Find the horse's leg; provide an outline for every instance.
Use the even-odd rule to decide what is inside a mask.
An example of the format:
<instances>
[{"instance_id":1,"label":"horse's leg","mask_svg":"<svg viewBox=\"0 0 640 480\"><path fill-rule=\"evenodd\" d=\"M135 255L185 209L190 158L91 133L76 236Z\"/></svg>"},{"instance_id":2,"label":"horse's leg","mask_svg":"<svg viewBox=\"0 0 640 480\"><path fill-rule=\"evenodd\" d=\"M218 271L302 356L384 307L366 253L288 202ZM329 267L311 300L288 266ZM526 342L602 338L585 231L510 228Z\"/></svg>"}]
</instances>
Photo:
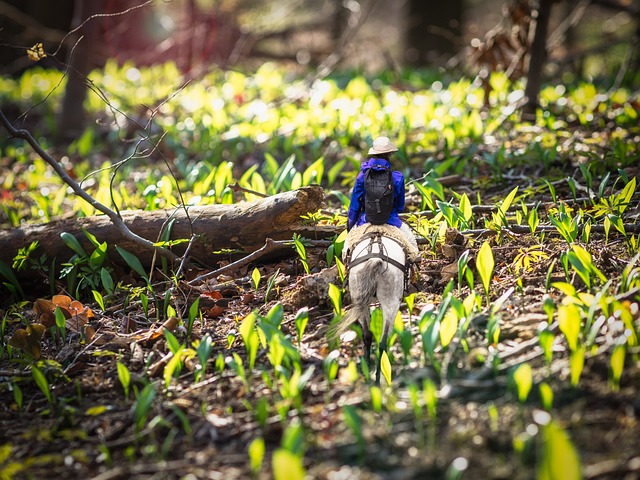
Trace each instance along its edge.
<instances>
[{"instance_id":1,"label":"horse's leg","mask_svg":"<svg viewBox=\"0 0 640 480\"><path fill-rule=\"evenodd\" d=\"M373 335L371 331L368 327L362 329L364 348L364 356L366 361L369 368L371 367L371 348L373 340Z\"/></svg>"},{"instance_id":2,"label":"horse's leg","mask_svg":"<svg viewBox=\"0 0 640 480\"><path fill-rule=\"evenodd\" d=\"M383 352L387 352L387 348L388 336L386 332L384 332L380 342L379 349L377 361L376 376L375 383L378 387L380 385L381 369L381 363Z\"/></svg>"},{"instance_id":3,"label":"horse's leg","mask_svg":"<svg viewBox=\"0 0 640 480\"><path fill-rule=\"evenodd\" d=\"M379 384L380 379L382 354L387 351L388 345L388 339L392 332L394 325L396 316L399 310L401 300L404 290L404 274L394 267L393 270L388 270L383 277L379 285L377 295L383 315L383 329L377 364L376 379L376 384Z\"/></svg>"}]
</instances>

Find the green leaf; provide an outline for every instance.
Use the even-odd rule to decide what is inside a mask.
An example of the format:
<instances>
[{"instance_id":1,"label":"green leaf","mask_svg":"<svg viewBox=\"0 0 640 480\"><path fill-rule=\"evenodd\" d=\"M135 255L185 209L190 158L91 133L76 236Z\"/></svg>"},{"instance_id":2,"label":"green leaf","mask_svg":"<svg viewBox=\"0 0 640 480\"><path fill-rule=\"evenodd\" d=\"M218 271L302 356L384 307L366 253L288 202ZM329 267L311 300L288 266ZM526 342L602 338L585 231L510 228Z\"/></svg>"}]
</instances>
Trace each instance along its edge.
<instances>
[{"instance_id":1,"label":"green leaf","mask_svg":"<svg viewBox=\"0 0 640 480\"><path fill-rule=\"evenodd\" d=\"M457 331L458 327L459 318L457 312L451 307L444 316L441 322L439 332L441 344L443 348L448 346L454 337Z\"/></svg>"},{"instance_id":2,"label":"green leaf","mask_svg":"<svg viewBox=\"0 0 640 480\"><path fill-rule=\"evenodd\" d=\"M559 290L564 294L569 297L577 298L577 292L576 288L572 285L568 283L564 282L554 282L551 286Z\"/></svg>"},{"instance_id":3,"label":"green leaf","mask_svg":"<svg viewBox=\"0 0 640 480\"><path fill-rule=\"evenodd\" d=\"M380 345L382 338L384 322L382 310L380 308L376 308L371 312L370 329L376 342Z\"/></svg>"},{"instance_id":4,"label":"green leaf","mask_svg":"<svg viewBox=\"0 0 640 480\"><path fill-rule=\"evenodd\" d=\"M107 249L108 247L106 242L104 242L97 246L94 251L91 255L89 260L91 265L96 268L101 266L107 258Z\"/></svg>"},{"instance_id":5,"label":"green leaf","mask_svg":"<svg viewBox=\"0 0 640 480\"><path fill-rule=\"evenodd\" d=\"M561 305L558 309L557 316L560 330L564 335L571 351L577 350L581 324L581 320L580 311L577 305L570 303L572 304Z\"/></svg>"},{"instance_id":6,"label":"green leaf","mask_svg":"<svg viewBox=\"0 0 640 480\"><path fill-rule=\"evenodd\" d=\"M242 322L239 329L240 333L246 348L249 362L249 368L253 369L258 347L259 339L254 327L255 323L256 314L252 311Z\"/></svg>"},{"instance_id":7,"label":"green leaf","mask_svg":"<svg viewBox=\"0 0 640 480\"><path fill-rule=\"evenodd\" d=\"M636 177L633 177L625 186L622 191L618 194L620 201L621 205L620 212L621 214L626 210L630 203L636 188Z\"/></svg>"},{"instance_id":8,"label":"green leaf","mask_svg":"<svg viewBox=\"0 0 640 480\"><path fill-rule=\"evenodd\" d=\"M553 391L550 385L546 382L542 382L539 386L539 392L541 400L543 407L546 411L550 411L553 405L553 401L554 395Z\"/></svg>"},{"instance_id":9,"label":"green leaf","mask_svg":"<svg viewBox=\"0 0 640 480\"><path fill-rule=\"evenodd\" d=\"M254 474L257 474L261 469L265 453L265 445L263 437L257 437L249 444L248 451L249 456L250 460L251 469Z\"/></svg>"},{"instance_id":10,"label":"green leaf","mask_svg":"<svg viewBox=\"0 0 640 480\"><path fill-rule=\"evenodd\" d=\"M20 294L21 297L23 297L24 293L20 284L12 269L7 265L4 262L0 261L0 275L4 276L16 290L16 292Z\"/></svg>"},{"instance_id":11,"label":"green leaf","mask_svg":"<svg viewBox=\"0 0 640 480\"><path fill-rule=\"evenodd\" d=\"M530 392L533 384L533 380L532 369L528 363L524 363L519 366L513 373L513 379L515 383L517 391L518 399L520 403L524 403L527 399Z\"/></svg>"},{"instance_id":12,"label":"green leaf","mask_svg":"<svg viewBox=\"0 0 640 480\"><path fill-rule=\"evenodd\" d=\"M102 295L99 291L93 290L92 289L92 294L96 302L100 308L100 309L104 311L105 309L105 305L104 300Z\"/></svg>"},{"instance_id":13,"label":"green leaf","mask_svg":"<svg viewBox=\"0 0 640 480\"><path fill-rule=\"evenodd\" d=\"M337 286L331 283L330 283L328 287L328 295L333 307L334 312L336 315L340 315L343 313L342 308L342 290Z\"/></svg>"},{"instance_id":14,"label":"green leaf","mask_svg":"<svg viewBox=\"0 0 640 480\"><path fill-rule=\"evenodd\" d=\"M382 409L382 392L379 386L372 385L370 388L370 392L372 407L374 412L380 413ZM365 363L367 362L362 362Z\"/></svg>"},{"instance_id":15,"label":"green leaf","mask_svg":"<svg viewBox=\"0 0 640 480\"><path fill-rule=\"evenodd\" d=\"M173 334L170 330L165 328L163 331L164 336L166 340L169 350L174 354L180 350L181 346L181 345L177 338Z\"/></svg>"},{"instance_id":16,"label":"green leaf","mask_svg":"<svg viewBox=\"0 0 640 480\"><path fill-rule=\"evenodd\" d=\"M61 238L66 245L77 254L82 257L86 257L87 255L85 251L75 236L67 232L62 232L60 235Z\"/></svg>"},{"instance_id":17,"label":"green leaf","mask_svg":"<svg viewBox=\"0 0 640 480\"><path fill-rule=\"evenodd\" d=\"M34 366L32 368L32 375L36 384L40 389L49 403L51 404L53 401L53 397L51 392L49 383L41 370Z\"/></svg>"},{"instance_id":18,"label":"green leaf","mask_svg":"<svg viewBox=\"0 0 640 480\"><path fill-rule=\"evenodd\" d=\"M127 399L130 386L130 373L127 367L122 363L118 361L117 364L117 370L118 378L123 388L125 397Z\"/></svg>"},{"instance_id":19,"label":"green leaf","mask_svg":"<svg viewBox=\"0 0 640 480\"><path fill-rule=\"evenodd\" d=\"M153 383L148 383L139 394L137 398L134 410L134 415L136 431L140 432L147 420L149 412L156 394L157 393Z\"/></svg>"},{"instance_id":20,"label":"green leaf","mask_svg":"<svg viewBox=\"0 0 640 480\"><path fill-rule=\"evenodd\" d=\"M129 267L135 271L141 277L148 283L149 279L140 261L136 256L122 248L116 245L116 249L120 255L125 261Z\"/></svg>"},{"instance_id":21,"label":"green leaf","mask_svg":"<svg viewBox=\"0 0 640 480\"><path fill-rule=\"evenodd\" d=\"M386 350L381 353L380 364L381 372L385 379L388 385L391 385L392 381L392 373L391 364L388 356Z\"/></svg>"},{"instance_id":22,"label":"green leaf","mask_svg":"<svg viewBox=\"0 0 640 480\"><path fill-rule=\"evenodd\" d=\"M114 283L112 278L109 272L106 268L103 267L100 272L101 281L103 286L107 292L107 293L112 294L114 290Z\"/></svg>"},{"instance_id":23,"label":"green leaf","mask_svg":"<svg viewBox=\"0 0 640 480\"><path fill-rule=\"evenodd\" d=\"M304 480L305 474L305 470L303 466L302 459L293 453L283 448L280 448L273 452L272 461L272 465L274 480Z\"/></svg>"},{"instance_id":24,"label":"green leaf","mask_svg":"<svg viewBox=\"0 0 640 480\"><path fill-rule=\"evenodd\" d=\"M517 193L519 187L517 185L507 196L502 202L499 208L499 212L501 212L505 216L510 207Z\"/></svg>"},{"instance_id":25,"label":"green leaf","mask_svg":"<svg viewBox=\"0 0 640 480\"><path fill-rule=\"evenodd\" d=\"M610 360L610 385L613 391L619 391L620 380L624 367L626 353L626 349L625 345L616 345L613 350Z\"/></svg>"},{"instance_id":26,"label":"green leaf","mask_svg":"<svg viewBox=\"0 0 640 480\"><path fill-rule=\"evenodd\" d=\"M459 210L462 212L464 220L468 223L472 219L473 213L471 203L466 193L463 193L460 199L459 206Z\"/></svg>"},{"instance_id":27,"label":"green leaf","mask_svg":"<svg viewBox=\"0 0 640 480\"><path fill-rule=\"evenodd\" d=\"M584 347L580 347L570 353L570 369L571 385L575 388L578 384L584 367L586 348Z\"/></svg>"},{"instance_id":28,"label":"green leaf","mask_svg":"<svg viewBox=\"0 0 640 480\"><path fill-rule=\"evenodd\" d=\"M492 251L488 241L485 241L479 250L476 261L476 265L487 297L489 296L489 290L494 268L495 264Z\"/></svg>"},{"instance_id":29,"label":"green leaf","mask_svg":"<svg viewBox=\"0 0 640 480\"><path fill-rule=\"evenodd\" d=\"M94 235L90 232L83 228L81 230L89 241L96 247L100 246L101 244Z\"/></svg>"},{"instance_id":30,"label":"green leaf","mask_svg":"<svg viewBox=\"0 0 640 480\"><path fill-rule=\"evenodd\" d=\"M199 308L199 303L200 297L197 297L195 301L190 306L188 314L189 324L192 324L198 316L200 311Z\"/></svg>"},{"instance_id":31,"label":"green leaf","mask_svg":"<svg viewBox=\"0 0 640 480\"><path fill-rule=\"evenodd\" d=\"M175 373L179 373L181 369L183 364L182 355L183 346L181 346L173 355L167 363L164 369L163 376L165 383L165 387L168 388Z\"/></svg>"},{"instance_id":32,"label":"green leaf","mask_svg":"<svg viewBox=\"0 0 640 480\"><path fill-rule=\"evenodd\" d=\"M254 289L257 290L259 286L261 278L261 274L258 268L254 268L254 269L251 276Z\"/></svg>"},{"instance_id":33,"label":"green leaf","mask_svg":"<svg viewBox=\"0 0 640 480\"><path fill-rule=\"evenodd\" d=\"M578 480L582 478L580 461L576 450L565 431L558 425L552 421L547 425L543 426L542 432L543 452L537 466L537 480Z\"/></svg>"}]
</instances>

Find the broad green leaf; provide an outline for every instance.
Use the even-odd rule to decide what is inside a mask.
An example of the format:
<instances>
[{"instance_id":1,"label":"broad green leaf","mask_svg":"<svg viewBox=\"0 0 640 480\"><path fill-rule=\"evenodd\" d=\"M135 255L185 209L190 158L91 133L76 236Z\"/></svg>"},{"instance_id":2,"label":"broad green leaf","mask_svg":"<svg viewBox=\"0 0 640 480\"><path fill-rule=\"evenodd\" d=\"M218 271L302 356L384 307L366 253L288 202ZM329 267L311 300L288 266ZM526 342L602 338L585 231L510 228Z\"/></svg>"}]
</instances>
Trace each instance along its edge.
<instances>
[{"instance_id":1,"label":"broad green leaf","mask_svg":"<svg viewBox=\"0 0 640 480\"><path fill-rule=\"evenodd\" d=\"M454 337L456 332L457 332L459 319L457 312L451 307L444 316L441 322L439 332L441 344L443 348L448 346Z\"/></svg>"},{"instance_id":2,"label":"broad green leaf","mask_svg":"<svg viewBox=\"0 0 640 480\"><path fill-rule=\"evenodd\" d=\"M75 236L67 232L62 232L60 235L61 238L66 245L77 254L82 257L86 257L87 255L85 251Z\"/></svg>"},{"instance_id":3,"label":"broad green leaf","mask_svg":"<svg viewBox=\"0 0 640 480\"><path fill-rule=\"evenodd\" d=\"M371 400L373 411L377 413L380 413L382 409L382 392L379 386L372 385L370 389ZM365 363L367 362L362 362Z\"/></svg>"},{"instance_id":4,"label":"broad green leaf","mask_svg":"<svg viewBox=\"0 0 640 480\"><path fill-rule=\"evenodd\" d=\"M524 363L517 367L513 374L513 379L516 386L517 391L518 399L520 403L524 403L527 399L532 387L533 383L533 379L532 368L528 363Z\"/></svg>"},{"instance_id":5,"label":"broad green leaf","mask_svg":"<svg viewBox=\"0 0 640 480\"><path fill-rule=\"evenodd\" d=\"M630 203L636 188L636 177L633 177L625 186L622 191L618 194L621 204L620 213L622 213L626 210Z\"/></svg>"},{"instance_id":6,"label":"broad green leaf","mask_svg":"<svg viewBox=\"0 0 640 480\"><path fill-rule=\"evenodd\" d=\"M149 382L137 396L134 412L134 416L136 429L137 432L141 431L147 421L148 415L154 399L157 393L154 384L150 383Z\"/></svg>"},{"instance_id":7,"label":"broad green leaf","mask_svg":"<svg viewBox=\"0 0 640 480\"><path fill-rule=\"evenodd\" d=\"M557 315L560 329L564 335L571 351L574 351L578 347L578 343L581 326L581 320L580 311L577 305L572 303L570 304L561 305L558 309Z\"/></svg>"},{"instance_id":8,"label":"broad green leaf","mask_svg":"<svg viewBox=\"0 0 640 480\"><path fill-rule=\"evenodd\" d=\"M476 265L486 294L488 296L491 281L495 264L492 251L488 241L485 241L479 250L476 261Z\"/></svg>"},{"instance_id":9,"label":"broad green leaf","mask_svg":"<svg viewBox=\"0 0 640 480\"><path fill-rule=\"evenodd\" d=\"M167 363L164 369L163 376L165 383L165 387L168 388L175 373L180 373L183 364L182 355L183 345L173 355Z\"/></svg>"},{"instance_id":10,"label":"broad green leaf","mask_svg":"<svg viewBox=\"0 0 640 480\"><path fill-rule=\"evenodd\" d=\"M376 308L371 312L370 329L376 342L379 344L381 343L383 331L384 322L382 310L380 308Z\"/></svg>"},{"instance_id":11,"label":"broad green leaf","mask_svg":"<svg viewBox=\"0 0 640 480\"><path fill-rule=\"evenodd\" d=\"M580 461L576 450L565 431L558 425L552 421L542 428L542 454L537 465L537 480L579 480L582 478Z\"/></svg>"},{"instance_id":12,"label":"broad green leaf","mask_svg":"<svg viewBox=\"0 0 640 480\"><path fill-rule=\"evenodd\" d=\"M472 207L469 199L466 193L463 193L460 199L459 208L463 215L464 220L468 223L471 219L473 214Z\"/></svg>"},{"instance_id":13,"label":"broad green leaf","mask_svg":"<svg viewBox=\"0 0 640 480\"><path fill-rule=\"evenodd\" d=\"M257 437L249 444L248 451L252 473L257 474L261 470L262 464L264 458L265 450L265 443L263 437Z\"/></svg>"},{"instance_id":14,"label":"broad green leaf","mask_svg":"<svg viewBox=\"0 0 640 480\"><path fill-rule=\"evenodd\" d=\"M613 391L619 391L620 380L624 367L626 353L626 349L625 345L616 345L613 350L610 361L610 385Z\"/></svg>"},{"instance_id":15,"label":"broad green leaf","mask_svg":"<svg viewBox=\"0 0 640 480\"><path fill-rule=\"evenodd\" d=\"M388 356L386 350L381 353L380 365L381 371L388 385L391 385L392 381L392 371L390 361Z\"/></svg>"},{"instance_id":16,"label":"broad green leaf","mask_svg":"<svg viewBox=\"0 0 640 480\"><path fill-rule=\"evenodd\" d=\"M342 314L342 290L337 286L331 283L330 283L328 287L328 295L333 307L334 312L337 316Z\"/></svg>"},{"instance_id":17,"label":"broad green leaf","mask_svg":"<svg viewBox=\"0 0 640 480\"><path fill-rule=\"evenodd\" d=\"M554 394L552 389L550 385L546 382L542 382L539 386L539 393L540 397L543 407L546 411L550 411L552 409L553 403Z\"/></svg>"},{"instance_id":18,"label":"broad green leaf","mask_svg":"<svg viewBox=\"0 0 640 480\"><path fill-rule=\"evenodd\" d=\"M274 478L276 480L304 480L305 474L305 470L303 466L302 459L293 453L285 449L281 448L273 452L272 461L272 466Z\"/></svg>"},{"instance_id":19,"label":"broad green leaf","mask_svg":"<svg viewBox=\"0 0 640 480\"><path fill-rule=\"evenodd\" d=\"M501 212L505 216L510 207L517 193L519 187L517 185L507 196L502 202L499 208L499 212Z\"/></svg>"},{"instance_id":20,"label":"broad green leaf","mask_svg":"<svg viewBox=\"0 0 640 480\"><path fill-rule=\"evenodd\" d=\"M109 294L112 294L114 290L114 283L112 278L109 272L106 268L103 267L100 272L101 282L102 280L102 285Z\"/></svg>"},{"instance_id":21,"label":"broad green leaf","mask_svg":"<svg viewBox=\"0 0 640 480\"><path fill-rule=\"evenodd\" d=\"M117 364L117 372L119 380L123 388L124 392L125 398L128 397L128 394L130 386L130 373L127 367L122 363L118 361Z\"/></svg>"},{"instance_id":22,"label":"broad green leaf","mask_svg":"<svg viewBox=\"0 0 640 480\"><path fill-rule=\"evenodd\" d=\"M82 231L88 240L96 247L100 246L101 244L93 234L87 230L83 228L82 227Z\"/></svg>"},{"instance_id":23,"label":"broad green leaf","mask_svg":"<svg viewBox=\"0 0 640 480\"><path fill-rule=\"evenodd\" d=\"M258 268L254 268L254 269L251 276L254 289L257 290L259 286L261 278L261 274Z\"/></svg>"},{"instance_id":24,"label":"broad green leaf","mask_svg":"<svg viewBox=\"0 0 640 480\"><path fill-rule=\"evenodd\" d=\"M586 348L582 346L571 352L570 357L570 369L571 385L575 388L578 384L584 367Z\"/></svg>"},{"instance_id":25,"label":"broad green leaf","mask_svg":"<svg viewBox=\"0 0 640 480\"><path fill-rule=\"evenodd\" d=\"M107 249L108 247L106 242L102 242L104 243L98 245L93 252L90 257L90 262L92 266L97 267L101 267L107 257Z\"/></svg>"},{"instance_id":26,"label":"broad green leaf","mask_svg":"<svg viewBox=\"0 0 640 480\"><path fill-rule=\"evenodd\" d=\"M92 294L100 309L104 311L106 307L105 306L104 299L102 295L99 291L93 290L92 289Z\"/></svg>"},{"instance_id":27,"label":"broad green leaf","mask_svg":"<svg viewBox=\"0 0 640 480\"><path fill-rule=\"evenodd\" d=\"M175 354L182 347L179 341L176 337L170 330L165 328L163 331L164 336L166 340L167 345L170 351Z\"/></svg>"},{"instance_id":28,"label":"broad green leaf","mask_svg":"<svg viewBox=\"0 0 640 480\"><path fill-rule=\"evenodd\" d=\"M124 249L116 245L116 249L120 255L125 261L129 267L133 270L148 283L149 279L140 261L136 256Z\"/></svg>"},{"instance_id":29,"label":"broad green leaf","mask_svg":"<svg viewBox=\"0 0 640 480\"><path fill-rule=\"evenodd\" d=\"M32 375L36 384L40 389L49 403L52 403L53 399L52 392L51 392L49 383L46 378L44 374L41 370L34 366L32 368Z\"/></svg>"},{"instance_id":30,"label":"broad green leaf","mask_svg":"<svg viewBox=\"0 0 640 480\"><path fill-rule=\"evenodd\" d=\"M573 297L576 298L577 296L577 292L576 288L572 285L568 283L564 282L553 282L552 287L556 288L569 297Z\"/></svg>"},{"instance_id":31,"label":"broad green leaf","mask_svg":"<svg viewBox=\"0 0 640 480\"><path fill-rule=\"evenodd\" d=\"M86 410L85 414L89 416L98 416L103 414L109 410L108 406L103 405L99 405L97 406L91 407Z\"/></svg>"}]
</instances>

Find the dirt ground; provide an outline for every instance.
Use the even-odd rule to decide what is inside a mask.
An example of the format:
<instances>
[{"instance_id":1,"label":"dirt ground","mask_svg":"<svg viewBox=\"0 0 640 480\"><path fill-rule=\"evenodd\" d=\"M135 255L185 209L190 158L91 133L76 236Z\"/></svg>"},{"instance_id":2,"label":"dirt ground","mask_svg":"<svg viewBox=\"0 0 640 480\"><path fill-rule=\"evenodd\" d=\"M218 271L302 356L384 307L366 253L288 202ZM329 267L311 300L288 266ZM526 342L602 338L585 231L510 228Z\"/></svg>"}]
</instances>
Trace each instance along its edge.
<instances>
[{"instance_id":1,"label":"dirt ground","mask_svg":"<svg viewBox=\"0 0 640 480\"><path fill-rule=\"evenodd\" d=\"M438 306L451 272L451 250L461 249L458 243L440 245L435 255L424 241L419 277L410 287L417 295L411 315L405 305L400 309L405 327L415 338L407 358L397 341L391 348L393 385L382 384L382 407L377 409L370 384L359 371L354 378L348 367L350 359L360 363L362 352L360 340L344 341L335 357L340 367L334 380L327 375L329 351L324 333L334 314L326 292L326 280L337 280L335 270L323 270L324 249L309 247L309 260L318 272L306 276L294 254L240 270L231 275L191 287L181 284L173 292L174 305L189 305L199 297L202 320L196 319L189 340L200 340L208 334L213 342L205 375L197 382L189 362L167 388L163 374L169 361L167 341L156 325L146 320L155 316L152 304L145 316L139 300L127 301L124 295L115 295L103 312L87 300L95 315L87 320L96 332L88 343L81 334L70 332L64 343L44 334L40 368L46 375L52 396L50 403L29 373L29 362L16 351L10 359L5 349L0 365L0 478L191 479L272 478L271 454L284 444L302 453L307 478L330 479L474 478L515 480L549 477L539 474L548 418L563 429L578 453L584 479L640 479L640 349L629 351L617 392L610 382L610 343L605 340L615 326L604 324L594 347L586 353L584 369L577 387L571 387L569 351L555 324L548 328L556 334L552 361L546 365L537 335L539 326L548 319L543 305L549 266L567 246L558 236L548 235L541 245L548 258L534 265L529 272L516 274L511 266L522 248L541 242L525 234L507 234L501 243L492 245L496 263L491 292L492 302L508 292L498 313L501 330L498 344L489 347L485 338L488 321L486 310L472 317L464 344L456 338L446 349L438 348L434 354L442 368L440 376L423 350L418 325L421 312L430 305ZM288 404L281 393L282 383L275 380L266 349L259 349L253 370L245 382L228 363L235 352L248 365L247 352L239 333L241 322L253 309L265 317L278 301L285 307L281 330L296 343L295 315L301 307L309 308L309 321L298 349L303 372L313 369L297 404ZM607 278L618 279L630 255L621 239L593 233L589 246L595 262ZM525 362L532 366L534 388L524 403L518 402L512 379L513 368ZM32 301L19 305L17 315L5 309L4 340L36 317ZM138 396L149 381L157 393L149 402L146 421L136 430ZM262 437L266 452L261 470L252 475L248 451L251 441ZM266 302L266 280L256 292L251 284L251 272L257 266L265 279L279 271ZM437 389L436 414L428 415L422 387L428 378ZM553 390L553 407L546 414L538 387L543 382ZM130 371L131 389L126 398L118 374L118 361ZM636 289L620 299L631 305L637 329L639 295ZM186 327L174 324L169 327L180 342L188 345ZM465 235L472 242L463 247L475 254L483 238ZM419 413L412 401L412 385L420 386ZM18 385L23 398L19 409L12 386ZM562 280L562 267L558 264L550 275ZM462 299L470 292L464 284L456 296ZM552 288L550 295L558 303L562 295Z\"/></svg>"}]
</instances>

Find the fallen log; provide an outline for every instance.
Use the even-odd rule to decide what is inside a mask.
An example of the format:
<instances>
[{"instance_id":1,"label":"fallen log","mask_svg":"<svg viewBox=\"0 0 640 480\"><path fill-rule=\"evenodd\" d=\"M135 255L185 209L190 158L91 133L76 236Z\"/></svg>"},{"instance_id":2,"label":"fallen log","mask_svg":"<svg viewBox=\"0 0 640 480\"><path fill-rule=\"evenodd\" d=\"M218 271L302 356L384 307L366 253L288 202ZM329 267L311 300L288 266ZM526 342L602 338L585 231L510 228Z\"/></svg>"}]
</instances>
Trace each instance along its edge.
<instances>
[{"instance_id":1,"label":"fallen log","mask_svg":"<svg viewBox=\"0 0 640 480\"><path fill-rule=\"evenodd\" d=\"M147 211L122 211L121 216L127 227L136 234L153 242L157 241L163 228L171 222L170 239L174 240L194 238L189 249L189 256L209 265L219 258L214 252L224 249L237 249L247 252L255 251L264 245L266 238L277 240L287 240L292 238L293 232L303 229L301 215L315 212L322 206L323 190L320 186L311 186L294 191L286 192L256 201L227 205L188 207L188 218L183 209ZM34 259L45 253L49 259L55 258L58 266L73 256L73 252L62 240L59 234L66 232L75 236L88 254L95 249L81 230L89 231L100 242L106 242L109 248L108 253L111 260L122 264L122 260L115 250L116 245L137 256L144 266L152 265L153 252L125 238L106 215L82 218L58 220L43 224L26 225L12 229L0 231L0 260L10 266L19 249L26 247L34 241L39 241L39 248L33 254ZM335 233L335 228L323 233L321 228L310 227L309 234L315 231L318 239ZM181 257L187 247L187 242L170 247L172 252Z\"/></svg>"}]
</instances>

